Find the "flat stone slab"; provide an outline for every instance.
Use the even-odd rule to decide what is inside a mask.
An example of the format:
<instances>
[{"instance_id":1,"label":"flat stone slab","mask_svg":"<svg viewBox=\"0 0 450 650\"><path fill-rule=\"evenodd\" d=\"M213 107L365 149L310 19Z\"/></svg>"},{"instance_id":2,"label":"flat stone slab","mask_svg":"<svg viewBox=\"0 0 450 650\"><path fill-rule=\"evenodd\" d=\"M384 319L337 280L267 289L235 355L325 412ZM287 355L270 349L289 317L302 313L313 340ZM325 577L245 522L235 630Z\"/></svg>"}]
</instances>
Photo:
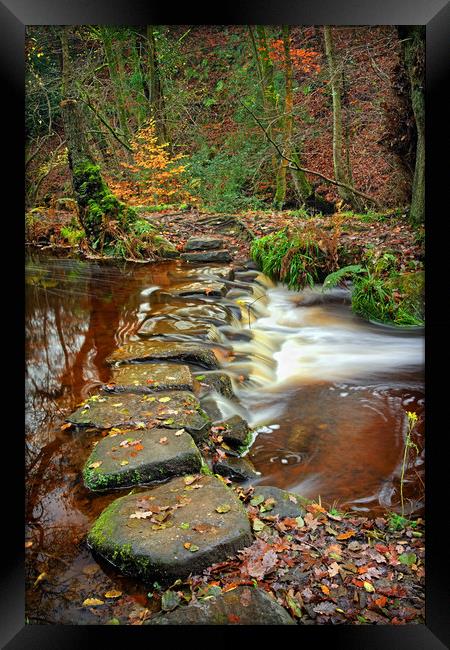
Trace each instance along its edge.
<instances>
[{"instance_id":1,"label":"flat stone slab","mask_svg":"<svg viewBox=\"0 0 450 650\"><path fill-rule=\"evenodd\" d=\"M172 429L185 429L197 440L204 438L208 433L210 426L210 421L202 410L196 397L188 392L181 391L177 392L162 392L155 395L141 395L124 393L119 395L107 395L103 396L95 395L88 400L65 420L80 426L87 426L99 429L108 429L114 427L135 426L143 424L148 427L160 426Z\"/></svg>"},{"instance_id":2,"label":"flat stone slab","mask_svg":"<svg viewBox=\"0 0 450 650\"><path fill-rule=\"evenodd\" d=\"M218 278L226 280L232 280L235 274L233 269L229 267L217 266L203 266L198 269L193 269L187 270L186 275L188 277L192 277L205 279L214 278Z\"/></svg>"},{"instance_id":3,"label":"flat stone slab","mask_svg":"<svg viewBox=\"0 0 450 650\"><path fill-rule=\"evenodd\" d=\"M185 339L192 338L217 342L221 340L220 334L217 328L211 323L202 323L185 320L177 320L172 318L160 319L154 319L150 318L145 321L137 333L140 337L145 338L160 337Z\"/></svg>"},{"instance_id":4,"label":"flat stone slab","mask_svg":"<svg viewBox=\"0 0 450 650\"><path fill-rule=\"evenodd\" d=\"M250 430L247 421L238 415L235 415L221 422L220 425L226 427L220 433L225 443L235 448L247 445L249 442L249 438Z\"/></svg>"},{"instance_id":5,"label":"flat stone slab","mask_svg":"<svg viewBox=\"0 0 450 650\"><path fill-rule=\"evenodd\" d=\"M222 238L212 237L192 237L187 240L184 249L186 252L197 251L212 250L219 249L223 248L224 244L224 240Z\"/></svg>"},{"instance_id":6,"label":"flat stone slab","mask_svg":"<svg viewBox=\"0 0 450 650\"><path fill-rule=\"evenodd\" d=\"M223 283L211 281L203 282L197 282L187 283L178 287L170 293L176 296L180 296L203 295L213 297L221 297L225 295L227 291L227 286Z\"/></svg>"},{"instance_id":7,"label":"flat stone slab","mask_svg":"<svg viewBox=\"0 0 450 650\"><path fill-rule=\"evenodd\" d=\"M111 383L104 387L110 392L149 393L166 390L185 390L189 391L193 389L193 379L189 367L185 365L160 363L146 363L144 364L129 364L113 368Z\"/></svg>"},{"instance_id":8,"label":"flat stone slab","mask_svg":"<svg viewBox=\"0 0 450 650\"><path fill-rule=\"evenodd\" d=\"M265 511L266 514L282 518L291 517L289 518L303 517L306 513L305 507L308 503L307 499L296 494L271 486L263 486L257 485L253 493L253 498L263 496L265 501L270 498L271 511Z\"/></svg>"},{"instance_id":9,"label":"flat stone slab","mask_svg":"<svg viewBox=\"0 0 450 650\"><path fill-rule=\"evenodd\" d=\"M238 497L217 478L199 474L191 477L179 477L152 489L116 499L103 511L88 534L88 545L99 555L107 560L124 573L142 578L147 581L157 580L165 583L200 572L207 567L235 555L242 548L251 544L253 539L247 514Z\"/></svg>"},{"instance_id":10,"label":"flat stone slab","mask_svg":"<svg viewBox=\"0 0 450 650\"><path fill-rule=\"evenodd\" d=\"M147 341L130 342L113 352L106 360L109 365L142 361L149 361L158 359L165 360L176 360L195 364L205 368L214 369L219 368L219 362L213 351L207 348L203 348L196 344L191 343L151 340Z\"/></svg>"},{"instance_id":11,"label":"flat stone slab","mask_svg":"<svg viewBox=\"0 0 450 650\"><path fill-rule=\"evenodd\" d=\"M207 600L199 600L187 606L181 606L171 612L161 613L146 621L143 625L228 625L232 624L243 625L295 625L296 623L286 610L264 591L258 588L246 586L239 586L232 590L215 596Z\"/></svg>"},{"instance_id":12,"label":"flat stone slab","mask_svg":"<svg viewBox=\"0 0 450 650\"><path fill-rule=\"evenodd\" d=\"M205 303L200 305L189 306L175 310L170 314L172 317L182 319L194 319L196 320L210 322L217 325L225 325L233 320L233 313L227 306L210 303Z\"/></svg>"},{"instance_id":13,"label":"flat stone slab","mask_svg":"<svg viewBox=\"0 0 450 650\"><path fill-rule=\"evenodd\" d=\"M190 262L204 263L215 262L230 262L232 258L228 250L214 250L202 252L191 252L183 253L179 256L184 260Z\"/></svg>"},{"instance_id":14,"label":"flat stone slab","mask_svg":"<svg viewBox=\"0 0 450 650\"><path fill-rule=\"evenodd\" d=\"M173 430L161 429L143 429L121 434L116 432L111 433L96 444L83 469L84 484L90 490L99 491L165 480L172 477L199 472L202 464L202 457L192 437L185 431L178 433Z\"/></svg>"},{"instance_id":15,"label":"flat stone slab","mask_svg":"<svg viewBox=\"0 0 450 650\"><path fill-rule=\"evenodd\" d=\"M254 479L259 478L261 474L256 471L252 463L244 458L228 457L214 463L213 470L216 473L229 478L233 481L240 482L248 481Z\"/></svg>"}]
</instances>

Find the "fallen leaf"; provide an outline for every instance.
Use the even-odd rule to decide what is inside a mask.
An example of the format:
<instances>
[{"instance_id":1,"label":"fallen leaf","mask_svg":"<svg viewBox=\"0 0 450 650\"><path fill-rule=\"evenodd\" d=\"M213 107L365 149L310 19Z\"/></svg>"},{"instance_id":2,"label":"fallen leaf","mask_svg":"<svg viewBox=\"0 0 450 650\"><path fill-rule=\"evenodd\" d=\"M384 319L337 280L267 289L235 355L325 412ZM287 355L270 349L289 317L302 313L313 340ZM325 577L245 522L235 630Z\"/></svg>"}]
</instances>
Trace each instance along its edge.
<instances>
[{"instance_id":1,"label":"fallen leaf","mask_svg":"<svg viewBox=\"0 0 450 650\"><path fill-rule=\"evenodd\" d=\"M103 461L95 461L97 462L93 462L87 466L91 469L95 469L101 466Z\"/></svg>"},{"instance_id":2,"label":"fallen leaf","mask_svg":"<svg viewBox=\"0 0 450 650\"><path fill-rule=\"evenodd\" d=\"M93 606L97 606L105 604L103 603L105 602L101 600L96 598L88 598L83 601L82 605L88 607Z\"/></svg>"},{"instance_id":3,"label":"fallen leaf","mask_svg":"<svg viewBox=\"0 0 450 650\"><path fill-rule=\"evenodd\" d=\"M364 581L363 585L366 591L370 593L376 592L375 591L375 589L372 584L366 581Z\"/></svg>"},{"instance_id":4,"label":"fallen leaf","mask_svg":"<svg viewBox=\"0 0 450 650\"><path fill-rule=\"evenodd\" d=\"M158 401L162 403L165 403L171 401L171 398L169 396L165 396L158 399Z\"/></svg>"},{"instance_id":5,"label":"fallen leaf","mask_svg":"<svg viewBox=\"0 0 450 650\"><path fill-rule=\"evenodd\" d=\"M136 511L130 515L129 518L144 519L151 517L154 513L151 511Z\"/></svg>"},{"instance_id":6,"label":"fallen leaf","mask_svg":"<svg viewBox=\"0 0 450 650\"><path fill-rule=\"evenodd\" d=\"M167 437L163 437L161 438L160 438L159 442L160 444L164 444L164 445L168 443L168 441Z\"/></svg>"},{"instance_id":7,"label":"fallen leaf","mask_svg":"<svg viewBox=\"0 0 450 650\"><path fill-rule=\"evenodd\" d=\"M33 545L33 541L26 541L25 544L25 548L31 548Z\"/></svg>"},{"instance_id":8,"label":"fallen leaf","mask_svg":"<svg viewBox=\"0 0 450 650\"><path fill-rule=\"evenodd\" d=\"M356 534L356 532L352 530L344 533L342 533L335 538L338 540L344 540L348 539Z\"/></svg>"},{"instance_id":9,"label":"fallen leaf","mask_svg":"<svg viewBox=\"0 0 450 650\"><path fill-rule=\"evenodd\" d=\"M225 513L231 510L231 506L227 504L223 504L216 507L216 511L219 513Z\"/></svg>"},{"instance_id":10,"label":"fallen leaf","mask_svg":"<svg viewBox=\"0 0 450 650\"><path fill-rule=\"evenodd\" d=\"M105 598L119 598L122 594L122 592L120 591L115 590L111 590L107 592L104 595Z\"/></svg>"},{"instance_id":11,"label":"fallen leaf","mask_svg":"<svg viewBox=\"0 0 450 650\"><path fill-rule=\"evenodd\" d=\"M184 432L185 434L185 429L179 429L179 430L175 432L175 436L179 436L183 434Z\"/></svg>"},{"instance_id":12,"label":"fallen leaf","mask_svg":"<svg viewBox=\"0 0 450 650\"><path fill-rule=\"evenodd\" d=\"M129 464L129 461L125 460L124 460L119 463L121 464L119 465L124 466Z\"/></svg>"}]
</instances>

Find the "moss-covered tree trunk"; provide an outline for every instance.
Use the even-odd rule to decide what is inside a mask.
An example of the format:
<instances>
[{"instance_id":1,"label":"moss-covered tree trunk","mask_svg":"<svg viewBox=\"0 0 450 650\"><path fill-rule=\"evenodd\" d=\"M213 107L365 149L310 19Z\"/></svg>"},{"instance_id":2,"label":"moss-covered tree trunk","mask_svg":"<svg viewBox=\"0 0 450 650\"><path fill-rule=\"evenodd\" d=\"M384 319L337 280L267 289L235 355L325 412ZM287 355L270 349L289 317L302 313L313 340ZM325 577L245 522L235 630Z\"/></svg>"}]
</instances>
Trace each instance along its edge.
<instances>
[{"instance_id":1,"label":"moss-covered tree trunk","mask_svg":"<svg viewBox=\"0 0 450 650\"><path fill-rule=\"evenodd\" d=\"M349 152L348 147L349 143L347 141L347 161L344 157L344 147L342 109L343 81L343 72L336 58L333 35L330 26L324 26L324 31L325 49L327 58L330 77L333 111L333 157L334 173L336 181L351 185L352 181ZM354 194L350 192L345 188L339 186L338 191L343 200L347 202L356 210L361 210L361 203Z\"/></svg>"},{"instance_id":2,"label":"moss-covered tree trunk","mask_svg":"<svg viewBox=\"0 0 450 650\"><path fill-rule=\"evenodd\" d=\"M278 170L276 191L274 200L274 204L278 209L282 208L286 198L288 160L285 159L290 157L293 126L293 73L292 62L290 52L290 32L289 25L283 25L282 29L284 58L285 91L284 104L283 135L283 152L286 157L281 159Z\"/></svg>"},{"instance_id":3,"label":"moss-covered tree trunk","mask_svg":"<svg viewBox=\"0 0 450 650\"><path fill-rule=\"evenodd\" d=\"M412 189L412 193L409 217L412 222L416 224L424 222L425 216L425 97L424 93L425 87L425 26L399 26L399 35L402 41L402 51L404 64L409 78L411 102L414 115L417 132L416 156Z\"/></svg>"},{"instance_id":4,"label":"moss-covered tree trunk","mask_svg":"<svg viewBox=\"0 0 450 650\"><path fill-rule=\"evenodd\" d=\"M86 234L87 240L90 246L99 250L113 242L115 238L112 222L116 222L125 233L136 218L136 212L117 199L110 191L103 179L99 167L96 163L85 134L84 122L74 83L75 75L69 49L69 40L73 28L66 26L61 28L60 35L62 50L62 94L61 109L68 152L69 167L72 175L72 181L74 193L79 209L79 220Z\"/></svg>"}]
</instances>

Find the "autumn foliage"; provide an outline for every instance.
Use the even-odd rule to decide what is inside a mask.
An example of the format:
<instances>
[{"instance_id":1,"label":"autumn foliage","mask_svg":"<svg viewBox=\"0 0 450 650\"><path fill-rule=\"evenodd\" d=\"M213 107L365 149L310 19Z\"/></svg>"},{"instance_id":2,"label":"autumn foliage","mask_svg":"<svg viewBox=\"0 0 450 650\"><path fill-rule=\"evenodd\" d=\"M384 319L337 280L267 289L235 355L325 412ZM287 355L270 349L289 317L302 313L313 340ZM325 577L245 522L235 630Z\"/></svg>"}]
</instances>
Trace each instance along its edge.
<instances>
[{"instance_id":1,"label":"autumn foliage","mask_svg":"<svg viewBox=\"0 0 450 650\"><path fill-rule=\"evenodd\" d=\"M181 154L171 155L168 149L168 143L159 143L156 135L155 124L152 119L148 125L139 130L131 142L132 156L132 163L122 161L121 165L126 171L126 179L118 181L111 180L110 185L114 193L129 204L138 205L146 204L151 205L193 202L194 199L186 189L183 176L186 170L185 166L179 162L185 157Z\"/></svg>"},{"instance_id":2,"label":"autumn foliage","mask_svg":"<svg viewBox=\"0 0 450 650\"><path fill-rule=\"evenodd\" d=\"M289 52L293 67L305 73L318 72L321 70L318 61L320 57L320 53L314 51L301 48L290 47ZM282 39L276 39L271 42L269 53L269 57L273 63L283 64L285 59L284 44Z\"/></svg>"}]
</instances>

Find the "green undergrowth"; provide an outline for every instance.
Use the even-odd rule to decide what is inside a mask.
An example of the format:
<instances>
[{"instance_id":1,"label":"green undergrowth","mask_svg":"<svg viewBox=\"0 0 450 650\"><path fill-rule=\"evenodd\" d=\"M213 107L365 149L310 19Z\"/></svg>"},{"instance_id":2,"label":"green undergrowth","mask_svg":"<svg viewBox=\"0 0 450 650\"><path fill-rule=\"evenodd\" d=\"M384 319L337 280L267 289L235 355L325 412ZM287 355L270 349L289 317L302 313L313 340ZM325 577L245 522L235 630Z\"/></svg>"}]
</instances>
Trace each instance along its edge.
<instances>
[{"instance_id":1,"label":"green undergrowth","mask_svg":"<svg viewBox=\"0 0 450 650\"><path fill-rule=\"evenodd\" d=\"M280 280L291 289L299 290L323 281L323 290L331 289L347 280L352 280L352 308L354 312L369 320L400 326L420 326L424 324L424 276L423 265L416 260L409 271L402 270L400 257L388 251L382 253L369 245L362 252L355 249L354 259L349 259L348 250L339 244L339 226L326 230L315 225L309 225L292 233L287 228L252 241L250 252L252 257L260 266L263 273L275 280Z\"/></svg>"}]
</instances>

